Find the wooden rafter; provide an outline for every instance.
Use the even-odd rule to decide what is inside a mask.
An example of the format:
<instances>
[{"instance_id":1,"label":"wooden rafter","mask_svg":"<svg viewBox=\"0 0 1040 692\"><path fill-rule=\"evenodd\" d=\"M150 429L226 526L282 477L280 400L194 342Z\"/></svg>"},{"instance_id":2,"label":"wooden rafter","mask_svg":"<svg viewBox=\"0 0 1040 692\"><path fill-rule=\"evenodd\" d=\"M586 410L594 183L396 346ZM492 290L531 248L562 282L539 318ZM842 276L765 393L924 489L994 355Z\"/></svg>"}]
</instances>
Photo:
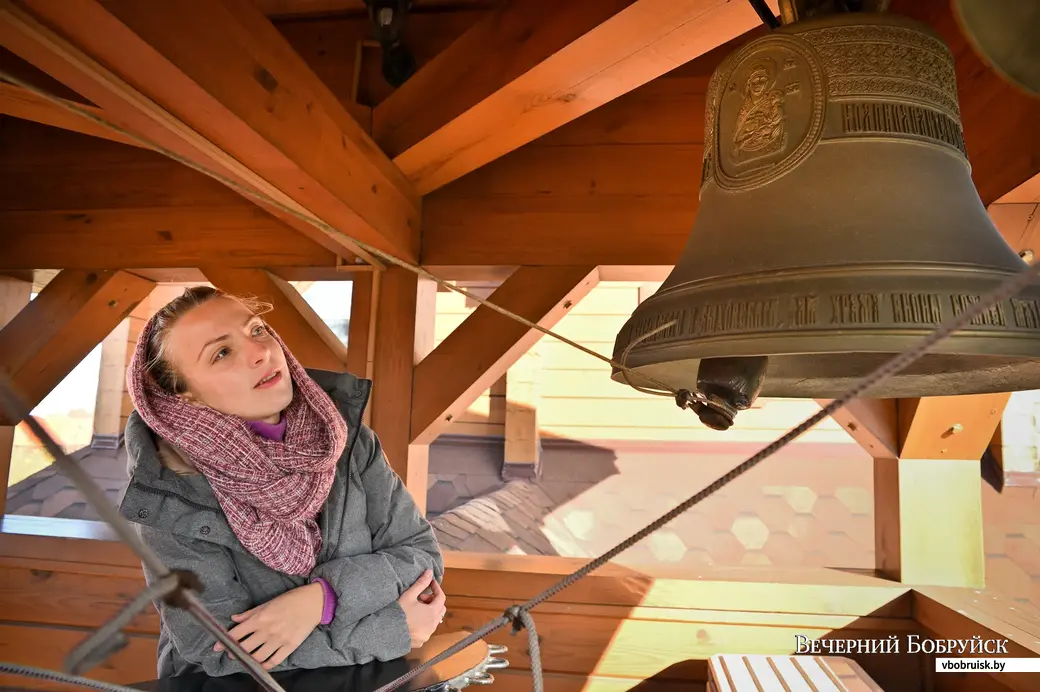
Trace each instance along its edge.
<instances>
[{"instance_id":1,"label":"wooden rafter","mask_svg":"<svg viewBox=\"0 0 1040 692\"><path fill-rule=\"evenodd\" d=\"M563 4L547 0L513 0L477 24L373 110L373 136L423 195L456 179L755 27L761 23L748 3L723 0L574 0Z\"/></svg>"},{"instance_id":2,"label":"wooden rafter","mask_svg":"<svg viewBox=\"0 0 1040 692\"><path fill-rule=\"evenodd\" d=\"M292 266L335 266L335 254L302 236L254 206L246 204L229 207L106 209L43 211L0 211L4 248L0 255L0 270L33 269L43 267L119 269L133 267L193 267L210 262L227 266L252 267L277 265Z\"/></svg>"},{"instance_id":3,"label":"wooden rafter","mask_svg":"<svg viewBox=\"0 0 1040 692\"><path fill-rule=\"evenodd\" d=\"M354 237L382 250L414 261L418 246L419 199L405 179L270 23L247 0L193 1L190 5L158 3L26 0L17 6L8 0L0 4L0 43L98 105L121 126L249 189L266 195L306 218L320 218L339 232L328 232L264 202L260 204L335 252L364 254L349 240Z\"/></svg>"},{"instance_id":4,"label":"wooden rafter","mask_svg":"<svg viewBox=\"0 0 1040 692\"><path fill-rule=\"evenodd\" d=\"M0 331L0 367L5 369L15 388L30 408L34 407L99 343L149 294L155 283L123 271L62 270L47 287Z\"/></svg>"},{"instance_id":5,"label":"wooden rafter","mask_svg":"<svg viewBox=\"0 0 1040 692\"><path fill-rule=\"evenodd\" d=\"M413 443L429 443L447 428L452 419L468 407L480 394L501 377L513 363L544 335L485 306L480 306L415 367L411 420L411 438ZM580 300L599 283L598 269L590 266L564 267L521 267L489 296L489 301L545 328L551 328Z\"/></svg>"},{"instance_id":6,"label":"wooden rafter","mask_svg":"<svg viewBox=\"0 0 1040 692\"><path fill-rule=\"evenodd\" d=\"M86 118L43 98L35 93L20 86L0 81L0 115L6 115L80 133L102 138L133 146L140 146L138 142L97 124ZM101 117L105 115L99 108L83 104L71 104L80 109Z\"/></svg>"},{"instance_id":7,"label":"wooden rafter","mask_svg":"<svg viewBox=\"0 0 1040 692\"><path fill-rule=\"evenodd\" d=\"M299 291L277 276L260 269L231 269L209 265L202 267L202 272L211 284L234 294L257 298L272 305L272 310L263 317L279 335L303 366L339 372L346 369L347 349L339 339L304 299Z\"/></svg>"}]
</instances>

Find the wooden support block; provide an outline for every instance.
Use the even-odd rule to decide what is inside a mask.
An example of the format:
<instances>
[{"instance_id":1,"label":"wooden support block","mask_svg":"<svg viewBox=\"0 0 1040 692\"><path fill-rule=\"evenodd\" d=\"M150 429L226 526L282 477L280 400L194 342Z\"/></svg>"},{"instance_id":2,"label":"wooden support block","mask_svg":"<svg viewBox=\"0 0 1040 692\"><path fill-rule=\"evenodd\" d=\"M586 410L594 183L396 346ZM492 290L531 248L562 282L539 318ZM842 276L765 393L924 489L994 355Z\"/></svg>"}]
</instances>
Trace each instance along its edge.
<instances>
[{"instance_id":1,"label":"wooden support block","mask_svg":"<svg viewBox=\"0 0 1040 692\"><path fill-rule=\"evenodd\" d=\"M536 478L540 472L541 443L538 416L539 384L541 373L539 342L519 358L508 370L506 376L505 438L502 477L507 480Z\"/></svg>"},{"instance_id":2,"label":"wooden support block","mask_svg":"<svg viewBox=\"0 0 1040 692\"><path fill-rule=\"evenodd\" d=\"M310 306L298 291L287 282L262 269L232 269L203 266L202 271L213 285L234 294L257 298L273 305L273 310L263 317L281 337L297 359L306 367L342 372L346 367L347 349L339 339Z\"/></svg>"},{"instance_id":3,"label":"wooden support block","mask_svg":"<svg viewBox=\"0 0 1040 692\"><path fill-rule=\"evenodd\" d=\"M899 420L899 454L900 458L931 459L968 459L979 460L989 445L1010 397L1010 392L978 395L932 397L900 400L898 408Z\"/></svg>"},{"instance_id":4,"label":"wooden support block","mask_svg":"<svg viewBox=\"0 0 1040 692\"><path fill-rule=\"evenodd\" d=\"M1010 393L895 400L856 400L833 416L874 459L875 549L877 569L902 583L980 588L985 586L982 507L981 502L982 457L991 443Z\"/></svg>"},{"instance_id":5,"label":"wooden support block","mask_svg":"<svg viewBox=\"0 0 1040 692\"><path fill-rule=\"evenodd\" d=\"M428 443L444 431L452 420L501 377L515 361L544 335L482 304L426 358L416 366L411 426L412 443ZM520 267L490 295L489 301L545 328L551 328L599 282L598 268L589 266L563 267Z\"/></svg>"},{"instance_id":6,"label":"wooden support block","mask_svg":"<svg viewBox=\"0 0 1040 692\"><path fill-rule=\"evenodd\" d=\"M103 339L147 296L154 286L153 282L123 271L62 270L34 299L0 331L0 366L6 370L19 394L31 410Z\"/></svg>"},{"instance_id":7,"label":"wooden support block","mask_svg":"<svg viewBox=\"0 0 1040 692\"><path fill-rule=\"evenodd\" d=\"M981 493L980 459L874 459L875 548L877 568L884 574L905 584L951 586L985 588L985 563Z\"/></svg>"},{"instance_id":8,"label":"wooden support block","mask_svg":"<svg viewBox=\"0 0 1040 692\"><path fill-rule=\"evenodd\" d=\"M0 335L5 326L30 302L33 283L0 275ZM4 513L13 449L15 426L9 425L0 425L0 518Z\"/></svg>"},{"instance_id":9,"label":"wooden support block","mask_svg":"<svg viewBox=\"0 0 1040 692\"><path fill-rule=\"evenodd\" d=\"M897 399L855 399L830 416L841 425L858 444L874 458L898 457L899 451ZM830 399L818 399L817 403L823 408L831 403Z\"/></svg>"}]
</instances>

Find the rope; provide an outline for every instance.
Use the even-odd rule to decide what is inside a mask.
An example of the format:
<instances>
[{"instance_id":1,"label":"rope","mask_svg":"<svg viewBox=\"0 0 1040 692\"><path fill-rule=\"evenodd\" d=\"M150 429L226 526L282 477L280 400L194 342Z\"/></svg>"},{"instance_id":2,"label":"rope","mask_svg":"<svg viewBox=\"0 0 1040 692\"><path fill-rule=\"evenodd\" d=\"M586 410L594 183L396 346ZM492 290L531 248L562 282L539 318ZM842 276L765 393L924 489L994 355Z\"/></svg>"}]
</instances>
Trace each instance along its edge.
<instances>
[{"instance_id":1,"label":"rope","mask_svg":"<svg viewBox=\"0 0 1040 692\"><path fill-rule=\"evenodd\" d=\"M208 176L244 195L274 207L283 212L311 224L327 234L348 239L364 251L394 265L412 272L421 277L462 295L529 328L556 339L595 358L628 375L635 373L629 367L540 325L520 315L432 274L420 266L409 263L344 233L318 218L305 214L278 201L266 194L252 189L216 172L211 171L189 159L150 141L97 115L73 102L58 97L0 69L0 80L7 81L77 114L99 125L137 142L144 148L154 151ZM674 395L679 394L676 390L646 375L639 375L642 379Z\"/></svg>"},{"instance_id":2,"label":"rope","mask_svg":"<svg viewBox=\"0 0 1040 692\"><path fill-rule=\"evenodd\" d=\"M30 666L0 661L0 673L4 673L39 679L51 682L62 683L77 685L105 692L141 692L133 688L105 682L98 681L88 678Z\"/></svg>"},{"instance_id":3,"label":"rope","mask_svg":"<svg viewBox=\"0 0 1040 692\"><path fill-rule=\"evenodd\" d=\"M512 622L514 635L522 629L527 629L534 692L543 692L543 680L539 644L531 610L594 571L771 456L820 422L889 376L902 370L936 344L999 302L1015 295L1031 282L1040 271L1039 262L1008 278L986 297L942 325L917 345L894 357L871 373L858 384L773 442L676 507L614 547L522 604L510 607L503 615L489 622L449 648L396 679L378 688L375 692L391 692L439 663ZM0 77L29 90L96 123L140 142L145 146L219 180L243 194L259 199L316 226L327 233L340 234L334 228L199 166L187 159L151 143L67 101L60 99L0 71ZM423 269L355 240L362 249L468 297L487 307L608 363L628 375L629 368L432 275ZM130 692L127 688L23 666L0 664L0 671L68 681L108 692ZM68 466L75 466L37 422L33 431L58 459L65 459ZM193 607L188 609L208 627L206 616L212 617L188 589L184 594ZM680 392L644 376L644 380L678 396ZM9 382L0 378L0 390L5 388L13 395ZM94 484L87 476L84 483L89 487ZM115 513L116 524L124 520ZM33 425L35 418L24 416Z\"/></svg>"}]
</instances>

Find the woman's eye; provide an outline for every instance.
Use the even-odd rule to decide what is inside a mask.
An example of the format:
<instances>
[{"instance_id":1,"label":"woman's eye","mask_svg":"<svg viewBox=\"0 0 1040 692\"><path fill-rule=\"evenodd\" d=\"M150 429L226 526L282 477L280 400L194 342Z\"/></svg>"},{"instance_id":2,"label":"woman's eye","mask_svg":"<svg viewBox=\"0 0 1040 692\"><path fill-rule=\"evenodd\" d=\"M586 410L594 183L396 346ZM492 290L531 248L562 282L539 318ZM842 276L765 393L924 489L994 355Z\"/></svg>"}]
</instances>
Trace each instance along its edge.
<instances>
[{"instance_id":1,"label":"woman's eye","mask_svg":"<svg viewBox=\"0 0 1040 692\"><path fill-rule=\"evenodd\" d=\"M229 353L229 349L225 348L221 348L215 355L214 358L214 362L219 361Z\"/></svg>"},{"instance_id":2,"label":"woman's eye","mask_svg":"<svg viewBox=\"0 0 1040 692\"><path fill-rule=\"evenodd\" d=\"M254 328L253 333L254 336L260 336L264 335L266 331L262 325L259 325Z\"/></svg>"}]
</instances>

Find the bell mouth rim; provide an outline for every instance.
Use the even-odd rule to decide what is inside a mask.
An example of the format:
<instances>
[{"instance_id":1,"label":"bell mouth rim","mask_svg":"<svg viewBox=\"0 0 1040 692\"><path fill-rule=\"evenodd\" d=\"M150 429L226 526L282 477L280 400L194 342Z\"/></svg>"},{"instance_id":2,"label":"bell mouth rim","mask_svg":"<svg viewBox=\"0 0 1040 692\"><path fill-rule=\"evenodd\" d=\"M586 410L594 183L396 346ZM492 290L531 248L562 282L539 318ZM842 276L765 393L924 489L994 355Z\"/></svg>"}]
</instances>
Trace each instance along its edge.
<instances>
[{"instance_id":1,"label":"bell mouth rim","mask_svg":"<svg viewBox=\"0 0 1040 692\"><path fill-rule=\"evenodd\" d=\"M906 367L877 383L864 396L875 398L971 394L1016 390L1007 380L1017 380L1040 386L1040 358L1002 353L952 353L932 350ZM861 382L881 365L900 353L892 350L869 351L847 348L837 353L777 354L770 356L761 389L756 398L835 398ZM627 363L631 371L626 373L612 367L611 381L629 386L658 387L654 382L661 382L672 388L695 390L701 363L712 356L667 359L645 364ZM981 373L992 373L992 377L974 378ZM740 358L730 349L730 357ZM948 367L959 362L961 367Z\"/></svg>"}]
</instances>

